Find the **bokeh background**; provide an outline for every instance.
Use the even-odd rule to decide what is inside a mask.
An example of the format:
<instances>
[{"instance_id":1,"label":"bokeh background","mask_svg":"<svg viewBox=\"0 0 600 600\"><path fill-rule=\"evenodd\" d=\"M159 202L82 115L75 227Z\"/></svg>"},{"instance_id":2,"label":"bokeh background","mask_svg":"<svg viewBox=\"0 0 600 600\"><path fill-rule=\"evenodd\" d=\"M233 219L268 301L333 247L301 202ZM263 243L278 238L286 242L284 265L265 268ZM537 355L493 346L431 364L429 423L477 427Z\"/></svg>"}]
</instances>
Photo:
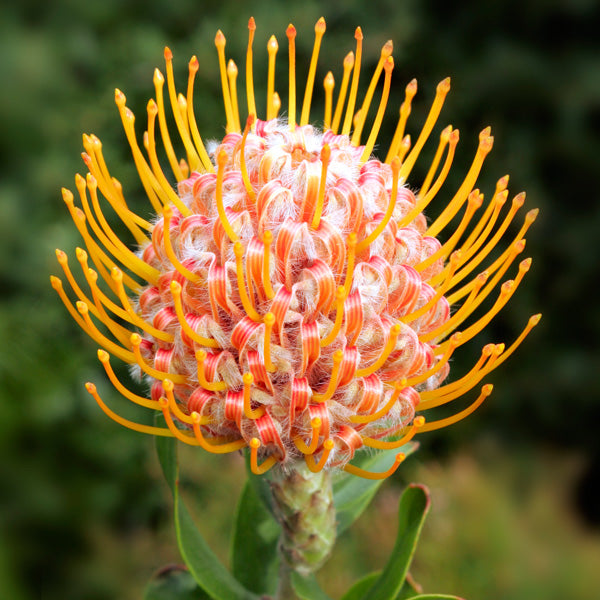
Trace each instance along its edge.
<instances>
[{"instance_id":1,"label":"bokeh background","mask_svg":"<svg viewBox=\"0 0 600 600\"><path fill-rule=\"evenodd\" d=\"M61 186L73 187L73 173L86 171L79 158L82 131L100 135L110 167L123 183L132 203L147 214L112 99L115 85L124 90L135 113L144 116L154 66L161 65L164 44L174 49L180 84L185 85L188 58L196 53L201 66L197 82L197 116L205 139L223 134L214 33L220 27L228 38L227 52L243 65L248 16L256 17L255 88L264 90L267 38L274 32L282 42L288 21L298 28L300 79L311 51L314 23L323 14L328 26L321 54L319 77L331 68L339 81L343 56L354 47L353 29L360 24L365 35L365 69L374 64L386 39L395 40L393 106L400 105L403 87L413 76L420 80L409 131L418 132L439 80L450 74L454 83L439 128L449 122L461 130L460 150L446 194L459 182L475 150L478 131L490 123L496 142L479 184L488 197L497 178L510 172L510 192L528 190L528 207L540 207L540 218L528 237L526 253L535 263L520 291L476 345L454 361L456 372L464 372L484 342L513 340L531 313L542 311L545 317L515 357L494 374L495 393L474 416L454 428L422 437L422 448L381 491L371 509L344 538L320 578L336 598L355 576L382 565L393 542L397 496L407 481L422 481L433 490L433 506L412 573L428 590L459 594L473 600L590 600L600 588L600 436L600 375L598 293L600 221L600 46L597 39L598 3L593 0L501 0L450 2L439 0L371 0L262 2L182 0L54 0L8 0L0 7L0 597L15 600L140 599L145 582L160 565L179 561L172 530L170 497L158 470L151 439L122 429L104 417L82 386L87 379L98 382L108 402L120 406L95 357L95 347L70 319L48 283L48 274L60 272L53 253L57 246L71 253L80 242L59 194ZM244 475L240 457L207 457L198 452L184 452L184 478L189 500L207 538L226 561L231 517Z\"/></svg>"}]
</instances>

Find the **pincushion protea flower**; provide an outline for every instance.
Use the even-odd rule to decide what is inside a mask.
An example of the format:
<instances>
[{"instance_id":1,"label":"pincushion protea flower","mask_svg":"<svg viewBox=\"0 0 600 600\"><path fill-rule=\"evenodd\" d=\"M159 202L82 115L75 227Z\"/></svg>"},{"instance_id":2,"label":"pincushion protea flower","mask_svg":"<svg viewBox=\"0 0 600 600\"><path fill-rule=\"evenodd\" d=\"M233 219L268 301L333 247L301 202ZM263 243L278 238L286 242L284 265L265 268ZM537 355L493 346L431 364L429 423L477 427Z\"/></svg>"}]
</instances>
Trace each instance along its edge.
<instances>
[{"instance_id":1,"label":"pincushion protea flower","mask_svg":"<svg viewBox=\"0 0 600 600\"><path fill-rule=\"evenodd\" d=\"M427 118L414 144L404 130L418 84L408 83L394 136L384 162L372 157L388 100L393 66L391 41L385 44L362 103L358 104L363 33L356 29L356 50L347 54L334 110L334 78L330 71L324 79L325 109L322 131L311 125L310 107L325 22L319 19L298 122L296 105L295 28L287 28L289 65L287 118L278 116L282 106L275 85L276 38L268 40L268 80L264 120L259 119L253 83L254 19L250 20L246 65L246 102L249 116L242 129L238 99L237 66L225 58L225 38L219 30L216 40L226 119L226 136L218 143L205 146L197 127L192 90L199 60L191 58L186 95L176 93L171 50L165 48L167 95L186 159L178 159L172 146L164 99L164 75L154 71L155 98L149 101L147 126L141 147L124 94L116 89L115 98L141 181L157 216L149 222L128 208L120 183L109 174L97 136L83 135L87 176L75 176L80 208L69 190L63 188L63 198L88 249L75 252L87 284L87 292L79 286L62 251L56 256L77 299L74 306L57 277L51 283L80 327L102 347L97 354L112 383L125 398L164 415L166 429L126 421L106 406L91 382L86 387L104 411L118 423L142 432L173 437L216 454L250 447L252 471L262 474L277 463L289 466L304 464L313 473L334 466L367 478L385 478L397 468L403 454L386 473L369 473L350 462L363 446L382 449L400 448L418 431L429 431L454 423L475 410L493 389L485 384L473 404L452 416L426 423L422 413L463 396L509 356L541 318L536 314L508 349L504 344L487 344L473 368L458 380L445 384L452 352L476 336L509 300L530 266L530 259L521 261L515 279L499 283L525 246L524 235L538 213L529 211L514 240L502 241L525 197L519 193L506 211L508 176L500 179L486 208L475 182L493 141L489 128L481 132L475 157L459 188L438 217L429 224L422 212L442 187L452 164L460 134L449 126L441 132L438 147L421 188L416 192L408 185L410 173L439 116L451 80L441 81ZM128 363L151 384L150 400L127 390L111 368L110 354ZM103 214L109 204L140 248L136 251L118 237ZM497 294L491 308L457 332L490 294ZM383 73L383 85L374 120L366 130L370 107ZM173 176L165 174L157 154L157 130ZM460 222L453 232L444 231L462 210ZM493 251L485 270L475 273Z\"/></svg>"}]
</instances>

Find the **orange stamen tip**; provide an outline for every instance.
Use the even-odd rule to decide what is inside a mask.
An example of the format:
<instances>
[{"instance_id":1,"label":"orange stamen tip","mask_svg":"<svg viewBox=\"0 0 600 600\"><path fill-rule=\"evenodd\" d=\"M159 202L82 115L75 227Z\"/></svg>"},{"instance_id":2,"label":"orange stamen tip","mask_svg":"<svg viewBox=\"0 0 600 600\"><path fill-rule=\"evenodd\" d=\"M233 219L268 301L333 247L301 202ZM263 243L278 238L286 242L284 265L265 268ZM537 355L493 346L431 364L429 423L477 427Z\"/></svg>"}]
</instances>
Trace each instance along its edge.
<instances>
[{"instance_id":1,"label":"orange stamen tip","mask_svg":"<svg viewBox=\"0 0 600 600\"><path fill-rule=\"evenodd\" d=\"M242 378L245 385L250 385L254 382L254 378L252 374L248 372L246 374L245 372Z\"/></svg>"},{"instance_id":2,"label":"orange stamen tip","mask_svg":"<svg viewBox=\"0 0 600 600\"><path fill-rule=\"evenodd\" d=\"M539 213L539 209L536 208L529 211L526 216L526 220L527 220L529 224L534 222L536 219Z\"/></svg>"},{"instance_id":3,"label":"orange stamen tip","mask_svg":"<svg viewBox=\"0 0 600 600\"><path fill-rule=\"evenodd\" d=\"M289 39L294 38L295 38L297 31L296 33L296 28L290 23L287 28L286 30L286 34Z\"/></svg>"},{"instance_id":4,"label":"orange stamen tip","mask_svg":"<svg viewBox=\"0 0 600 600\"><path fill-rule=\"evenodd\" d=\"M395 463L398 464L404 461L406 457L405 453L398 453L395 458Z\"/></svg>"},{"instance_id":5,"label":"orange stamen tip","mask_svg":"<svg viewBox=\"0 0 600 600\"><path fill-rule=\"evenodd\" d=\"M343 62L343 66L346 68L351 68L354 64L354 54L351 50L345 57Z\"/></svg>"},{"instance_id":6,"label":"orange stamen tip","mask_svg":"<svg viewBox=\"0 0 600 600\"><path fill-rule=\"evenodd\" d=\"M190 416L192 420L192 422L196 424L200 424L201 420L201 417L199 413L195 411L193 411Z\"/></svg>"},{"instance_id":7,"label":"orange stamen tip","mask_svg":"<svg viewBox=\"0 0 600 600\"><path fill-rule=\"evenodd\" d=\"M529 324L532 326L536 326L540 321L542 317L542 314L540 313L537 314L532 316L529 320Z\"/></svg>"},{"instance_id":8,"label":"orange stamen tip","mask_svg":"<svg viewBox=\"0 0 600 600\"><path fill-rule=\"evenodd\" d=\"M333 449L334 445L334 444L333 440L329 439L328 439L323 442L323 448L326 450L330 451Z\"/></svg>"},{"instance_id":9,"label":"orange stamen tip","mask_svg":"<svg viewBox=\"0 0 600 600\"><path fill-rule=\"evenodd\" d=\"M168 46L165 46L164 51L164 57L166 61L171 61L173 57L173 54L171 50Z\"/></svg>"},{"instance_id":10,"label":"orange stamen tip","mask_svg":"<svg viewBox=\"0 0 600 600\"><path fill-rule=\"evenodd\" d=\"M61 249L57 249L55 250L58 261L62 264L67 262L67 256L64 251L60 250Z\"/></svg>"},{"instance_id":11,"label":"orange stamen tip","mask_svg":"<svg viewBox=\"0 0 600 600\"><path fill-rule=\"evenodd\" d=\"M180 283L174 280L170 282L170 288L171 292L176 294L180 293L182 289Z\"/></svg>"},{"instance_id":12,"label":"orange stamen tip","mask_svg":"<svg viewBox=\"0 0 600 600\"><path fill-rule=\"evenodd\" d=\"M120 106L124 106L126 102L126 97L120 89L116 88L115 91L115 102Z\"/></svg>"},{"instance_id":13,"label":"orange stamen tip","mask_svg":"<svg viewBox=\"0 0 600 600\"><path fill-rule=\"evenodd\" d=\"M197 72L199 68L199 62L196 56L197 55L193 55L189 62L189 69L194 72Z\"/></svg>"},{"instance_id":14,"label":"orange stamen tip","mask_svg":"<svg viewBox=\"0 0 600 600\"><path fill-rule=\"evenodd\" d=\"M62 282L58 277L54 276L50 276L50 279L52 287L56 290L58 290L62 288Z\"/></svg>"},{"instance_id":15,"label":"orange stamen tip","mask_svg":"<svg viewBox=\"0 0 600 600\"><path fill-rule=\"evenodd\" d=\"M360 26L356 28L355 33L355 39L360 40L364 39L363 38L363 35L361 27Z\"/></svg>"},{"instance_id":16,"label":"orange stamen tip","mask_svg":"<svg viewBox=\"0 0 600 600\"><path fill-rule=\"evenodd\" d=\"M162 86L164 83L164 77L161 71L157 68L155 68L153 78L153 82L155 85Z\"/></svg>"},{"instance_id":17,"label":"orange stamen tip","mask_svg":"<svg viewBox=\"0 0 600 600\"><path fill-rule=\"evenodd\" d=\"M228 156L226 151L225 150L221 150L218 155L217 158L217 163L220 169L221 168L226 164L228 160Z\"/></svg>"},{"instance_id":18,"label":"orange stamen tip","mask_svg":"<svg viewBox=\"0 0 600 600\"><path fill-rule=\"evenodd\" d=\"M480 140L483 140L491 135L491 126L488 126L482 130L479 135Z\"/></svg>"},{"instance_id":19,"label":"orange stamen tip","mask_svg":"<svg viewBox=\"0 0 600 600\"><path fill-rule=\"evenodd\" d=\"M446 93L448 93L451 87L451 78L447 77L438 84L437 88L437 92Z\"/></svg>"},{"instance_id":20,"label":"orange stamen tip","mask_svg":"<svg viewBox=\"0 0 600 600\"><path fill-rule=\"evenodd\" d=\"M136 333L133 333L130 337L130 341L132 345L137 346L139 346L140 345L142 340L140 335Z\"/></svg>"},{"instance_id":21,"label":"orange stamen tip","mask_svg":"<svg viewBox=\"0 0 600 600\"><path fill-rule=\"evenodd\" d=\"M489 396L492 392L494 387L493 384L487 384L482 387L482 394L486 395L484 396Z\"/></svg>"},{"instance_id":22,"label":"orange stamen tip","mask_svg":"<svg viewBox=\"0 0 600 600\"><path fill-rule=\"evenodd\" d=\"M249 114L246 121L246 127L249 128L252 126L256 119L256 116L253 114Z\"/></svg>"},{"instance_id":23,"label":"orange stamen tip","mask_svg":"<svg viewBox=\"0 0 600 600\"><path fill-rule=\"evenodd\" d=\"M166 392L172 392L174 388L174 384L173 383L170 379L166 378L161 382L163 387Z\"/></svg>"},{"instance_id":24,"label":"orange stamen tip","mask_svg":"<svg viewBox=\"0 0 600 600\"><path fill-rule=\"evenodd\" d=\"M342 350L338 350L333 353L332 358L334 363L339 363L343 360L344 354Z\"/></svg>"},{"instance_id":25,"label":"orange stamen tip","mask_svg":"<svg viewBox=\"0 0 600 600\"><path fill-rule=\"evenodd\" d=\"M321 155L320 155L322 163L323 162L329 162L331 154L331 150L329 144L324 144L321 150Z\"/></svg>"},{"instance_id":26,"label":"orange stamen tip","mask_svg":"<svg viewBox=\"0 0 600 600\"><path fill-rule=\"evenodd\" d=\"M394 66L394 62L393 57L389 56L386 60L384 64L384 69L386 72L390 72L393 70Z\"/></svg>"},{"instance_id":27,"label":"orange stamen tip","mask_svg":"<svg viewBox=\"0 0 600 600\"><path fill-rule=\"evenodd\" d=\"M162 409L164 410L168 408L168 401L166 398L162 397L160 398L159 398L158 402L161 408Z\"/></svg>"},{"instance_id":28,"label":"orange stamen tip","mask_svg":"<svg viewBox=\"0 0 600 600\"><path fill-rule=\"evenodd\" d=\"M344 300L346 297L346 290L344 286L339 286L336 291L336 299L339 300Z\"/></svg>"},{"instance_id":29,"label":"orange stamen tip","mask_svg":"<svg viewBox=\"0 0 600 600\"><path fill-rule=\"evenodd\" d=\"M219 48L224 48L226 43L226 39L224 35L220 29L216 32L215 39L215 45Z\"/></svg>"},{"instance_id":30,"label":"orange stamen tip","mask_svg":"<svg viewBox=\"0 0 600 600\"><path fill-rule=\"evenodd\" d=\"M276 37L273 35L269 38L267 46L268 51L277 51L278 49L278 43Z\"/></svg>"},{"instance_id":31,"label":"orange stamen tip","mask_svg":"<svg viewBox=\"0 0 600 600\"><path fill-rule=\"evenodd\" d=\"M480 148L482 152L486 153L486 154L490 152L493 146L494 140L494 136L490 136L486 138L480 143Z\"/></svg>"},{"instance_id":32,"label":"orange stamen tip","mask_svg":"<svg viewBox=\"0 0 600 600\"><path fill-rule=\"evenodd\" d=\"M355 246L357 242L357 235L355 232L351 232L348 236L347 241L347 245L350 246Z\"/></svg>"},{"instance_id":33,"label":"orange stamen tip","mask_svg":"<svg viewBox=\"0 0 600 600\"><path fill-rule=\"evenodd\" d=\"M98 349L97 355L100 362L104 363L108 362L110 358L108 353L104 350L100 349Z\"/></svg>"},{"instance_id":34,"label":"orange stamen tip","mask_svg":"<svg viewBox=\"0 0 600 600\"><path fill-rule=\"evenodd\" d=\"M388 40L384 45L381 50L381 56L386 58L390 57L393 51L393 42L392 40Z\"/></svg>"},{"instance_id":35,"label":"orange stamen tip","mask_svg":"<svg viewBox=\"0 0 600 600\"><path fill-rule=\"evenodd\" d=\"M263 242L268 245L272 244L273 239L273 235L271 231L270 230L266 230L263 234Z\"/></svg>"},{"instance_id":36,"label":"orange stamen tip","mask_svg":"<svg viewBox=\"0 0 600 600\"><path fill-rule=\"evenodd\" d=\"M85 385L86 389L90 394L94 394L96 392L97 388L96 388L95 384L91 383L92 382L87 382Z\"/></svg>"},{"instance_id":37,"label":"orange stamen tip","mask_svg":"<svg viewBox=\"0 0 600 600\"><path fill-rule=\"evenodd\" d=\"M311 421L311 426L312 428L317 429L321 427L322 423L321 419L318 417L314 417Z\"/></svg>"},{"instance_id":38,"label":"orange stamen tip","mask_svg":"<svg viewBox=\"0 0 600 600\"><path fill-rule=\"evenodd\" d=\"M326 30L326 22L324 18L325 17L320 17L316 23L315 26L315 32L318 33L324 33Z\"/></svg>"},{"instance_id":39,"label":"orange stamen tip","mask_svg":"<svg viewBox=\"0 0 600 600\"><path fill-rule=\"evenodd\" d=\"M418 428L422 427L425 423L425 417L421 416L416 416L413 422L413 423L416 428Z\"/></svg>"},{"instance_id":40,"label":"orange stamen tip","mask_svg":"<svg viewBox=\"0 0 600 600\"><path fill-rule=\"evenodd\" d=\"M261 445L261 443L259 439L255 437L251 439L249 443L250 448L254 449L258 449Z\"/></svg>"},{"instance_id":41,"label":"orange stamen tip","mask_svg":"<svg viewBox=\"0 0 600 600\"><path fill-rule=\"evenodd\" d=\"M398 174L400 170L402 162L398 156L396 156L392 159L391 163L391 167L394 175Z\"/></svg>"},{"instance_id":42,"label":"orange stamen tip","mask_svg":"<svg viewBox=\"0 0 600 600\"><path fill-rule=\"evenodd\" d=\"M150 99L147 104L147 111L150 116L156 116L158 113L158 107L154 99Z\"/></svg>"},{"instance_id":43,"label":"orange stamen tip","mask_svg":"<svg viewBox=\"0 0 600 600\"><path fill-rule=\"evenodd\" d=\"M256 29L256 25L254 17L250 17L248 23L248 29L252 31L255 31Z\"/></svg>"},{"instance_id":44,"label":"orange stamen tip","mask_svg":"<svg viewBox=\"0 0 600 600\"><path fill-rule=\"evenodd\" d=\"M235 63L231 58L228 62L227 67L227 74L231 76L237 75L238 71L237 67Z\"/></svg>"},{"instance_id":45,"label":"orange stamen tip","mask_svg":"<svg viewBox=\"0 0 600 600\"><path fill-rule=\"evenodd\" d=\"M266 325L270 325L270 326L274 325L275 321L275 317L273 313L269 312L264 315L263 320Z\"/></svg>"},{"instance_id":46,"label":"orange stamen tip","mask_svg":"<svg viewBox=\"0 0 600 600\"><path fill-rule=\"evenodd\" d=\"M88 304L82 301L76 301L76 306L78 310L81 314L87 314L89 310Z\"/></svg>"},{"instance_id":47,"label":"orange stamen tip","mask_svg":"<svg viewBox=\"0 0 600 600\"><path fill-rule=\"evenodd\" d=\"M195 356L196 360L200 362L204 362L206 360L207 356L207 355L206 351L200 349L195 352Z\"/></svg>"}]
</instances>

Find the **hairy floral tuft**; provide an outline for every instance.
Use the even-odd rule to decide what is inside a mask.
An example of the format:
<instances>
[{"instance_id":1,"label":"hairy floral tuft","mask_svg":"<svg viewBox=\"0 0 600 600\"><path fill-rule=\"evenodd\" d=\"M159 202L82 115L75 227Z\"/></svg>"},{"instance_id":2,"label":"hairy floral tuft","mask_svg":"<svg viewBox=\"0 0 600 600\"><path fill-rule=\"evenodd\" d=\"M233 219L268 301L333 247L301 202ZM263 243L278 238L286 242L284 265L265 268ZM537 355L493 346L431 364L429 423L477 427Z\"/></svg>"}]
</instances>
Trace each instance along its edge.
<instances>
[{"instance_id":1,"label":"hairy floral tuft","mask_svg":"<svg viewBox=\"0 0 600 600\"><path fill-rule=\"evenodd\" d=\"M93 383L86 387L106 413L124 426L151 434L172 436L216 454L249 447L253 472L262 474L277 463L290 466L302 460L311 472L334 467L368 478L386 477L402 462L402 453L386 473L368 473L350 462L359 448L399 449L418 432L430 431L454 423L475 410L493 389L486 383L472 405L447 418L426 422L424 413L463 396L509 356L541 318L536 314L508 349L504 344L487 344L473 368L461 378L445 384L453 351L477 336L508 301L530 267L530 258L520 263L514 280L500 281L525 247L525 233L537 215L530 210L516 236L506 243L504 235L524 202L524 194L517 195L506 210L508 176L500 179L488 203L474 186L493 141L488 128L480 134L477 151L460 187L437 218L429 224L422 212L445 184L460 137L450 125L440 133L437 151L418 193L408 186L410 173L434 127L450 87L450 79L441 82L427 118L414 144L404 130L418 84L409 82L392 142L384 162L372 157L388 101L393 66L391 41L385 44L361 104L357 103L363 32L356 30L356 48L344 60L340 90L334 106L335 81L331 71L324 78L325 108L323 132L309 124L318 55L326 25L322 18L315 25L315 43L297 123L294 26L287 28L289 65L287 118L278 117L281 104L274 77L278 43L273 36L268 42L268 78L265 120L258 119L253 83L254 20L250 20L246 72L246 101L249 117L241 128L236 65L225 57L226 40L220 30L215 37L226 120L226 136L207 150L198 131L192 94L199 60L191 58L186 95L176 93L170 49L165 49L167 94L177 132L187 157L177 158L167 123L164 94L165 76L157 69L154 75L155 97L148 102L148 120L141 147L124 94L117 89L115 99L141 182L158 217L150 223L128 208L120 183L109 174L98 137L84 134L86 177L76 176L80 208L69 190L63 189L63 197L88 250L76 249L88 290L80 288L62 251L56 256L77 299L73 305L57 276L51 282L75 320L101 347L97 354L115 388L129 400L163 414L168 428L146 426L121 418L102 401ZM130 364L150 385L150 399L135 395L117 379L110 362L110 354ZM103 212L108 204L128 228L140 250L134 251L115 234ZM156 150L159 138L177 185L164 173ZM383 83L375 115L367 128L370 106L382 77ZM473 314L490 294L497 294L489 309ZM447 231L458 214L459 225Z\"/></svg>"}]
</instances>

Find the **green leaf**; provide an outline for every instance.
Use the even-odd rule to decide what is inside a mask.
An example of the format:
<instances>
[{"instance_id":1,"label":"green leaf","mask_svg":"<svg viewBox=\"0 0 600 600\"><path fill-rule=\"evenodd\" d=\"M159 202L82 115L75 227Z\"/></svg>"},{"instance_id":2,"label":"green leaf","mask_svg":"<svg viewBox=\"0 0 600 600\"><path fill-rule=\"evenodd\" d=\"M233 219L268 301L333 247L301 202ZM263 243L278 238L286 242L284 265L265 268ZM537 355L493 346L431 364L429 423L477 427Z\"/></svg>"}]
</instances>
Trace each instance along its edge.
<instances>
[{"instance_id":1,"label":"green leaf","mask_svg":"<svg viewBox=\"0 0 600 600\"><path fill-rule=\"evenodd\" d=\"M361 600L367 592L373 585L382 572L378 571L368 574L356 582L352 586L340 600Z\"/></svg>"},{"instance_id":2,"label":"green leaf","mask_svg":"<svg viewBox=\"0 0 600 600\"><path fill-rule=\"evenodd\" d=\"M333 484L334 503L336 507L337 531L338 536L350 526L362 513L367 507L375 495L379 487L386 480L370 480L345 473L337 477ZM361 453L352 461L355 465L367 470L378 472L384 472L392 465L398 452L402 452L408 456L417 450L418 444L413 442L405 445L401 449L384 452L378 452L371 454Z\"/></svg>"},{"instance_id":3,"label":"green leaf","mask_svg":"<svg viewBox=\"0 0 600 600\"><path fill-rule=\"evenodd\" d=\"M399 506L398 535L393 551L381 575L364 597L364 600L394 600L400 591L404 582L430 503L428 490L423 486L411 484L401 496Z\"/></svg>"},{"instance_id":4,"label":"green leaf","mask_svg":"<svg viewBox=\"0 0 600 600\"><path fill-rule=\"evenodd\" d=\"M180 552L193 577L201 588L214 600L258 600L258 596L245 589L227 570L216 557L196 527L179 493L176 441L172 438L156 436L156 448L163 471L174 497L174 511L176 535Z\"/></svg>"},{"instance_id":5,"label":"green leaf","mask_svg":"<svg viewBox=\"0 0 600 600\"><path fill-rule=\"evenodd\" d=\"M321 589L314 575L303 576L296 572L291 574L292 587L301 600L331 600L329 596Z\"/></svg>"},{"instance_id":6,"label":"green leaf","mask_svg":"<svg viewBox=\"0 0 600 600\"><path fill-rule=\"evenodd\" d=\"M263 504L251 482L247 481L242 492L238 506L232 543L231 560L233 574L239 582L252 592L274 594L277 584L278 556L277 545L280 534L280 527Z\"/></svg>"},{"instance_id":7,"label":"green leaf","mask_svg":"<svg viewBox=\"0 0 600 600\"><path fill-rule=\"evenodd\" d=\"M210 598L198 585L185 566L174 565L162 569L152 577L144 592L144 600L210 600Z\"/></svg>"}]
</instances>

